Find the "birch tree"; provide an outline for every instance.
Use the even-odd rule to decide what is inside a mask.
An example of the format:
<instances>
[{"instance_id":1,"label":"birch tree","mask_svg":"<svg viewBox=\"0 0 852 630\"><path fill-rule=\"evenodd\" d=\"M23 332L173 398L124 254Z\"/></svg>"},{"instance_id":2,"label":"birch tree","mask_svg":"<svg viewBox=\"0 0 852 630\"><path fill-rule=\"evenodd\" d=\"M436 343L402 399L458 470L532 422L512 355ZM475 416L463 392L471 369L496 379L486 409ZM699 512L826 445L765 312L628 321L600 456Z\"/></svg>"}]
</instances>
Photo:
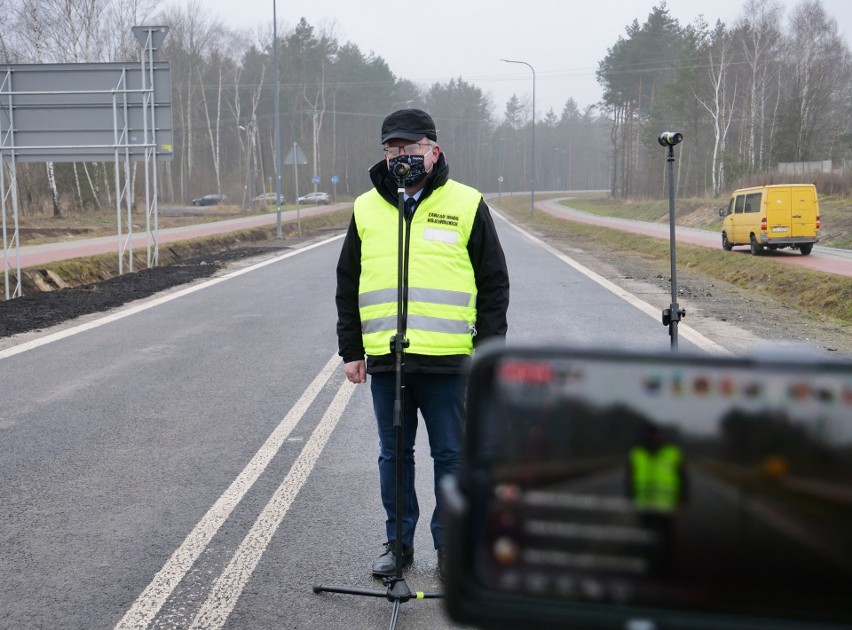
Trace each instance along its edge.
<instances>
[{"instance_id":1,"label":"birch tree","mask_svg":"<svg viewBox=\"0 0 852 630\"><path fill-rule=\"evenodd\" d=\"M11 0L0 0L0 63L13 63L15 58L14 47L14 40L8 35L14 30L14 16L11 4Z\"/></svg>"},{"instance_id":2,"label":"birch tree","mask_svg":"<svg viewBox=\"0 0 852 630\"><path fill-rule=\"evenodd\" d=\"M837 102L844 94L849 75L850 56L848 47L838 32L837 21L827 15L819 0L805 0L796 7L791 17L785 63L789 69L789 76L785 77L785 92L788 96L784 108L785 115L784 126L787 141L784 156L795 161L802 161L821 158L828 138L825 133L828 114L837 106Z\"/></svg>"},{"instance_id":3,"label":"birch tree","mask_svg":"<svg viewBox=\"0 0 852 630\"><path fill-rule=\"evenodd\" d=\"M779 25L781 21L782 9L777 0L747 0L743 8L743 17L738 24L737 32L739 36L741 48L746 64L748 81L745 123L745 158L750 168L766 168L766 109L768 105L771 68L778 55L781 36Z\"/></svg>"},{"instance_id":4,"label":"birch tree","mask_svg":"<svg viewBox=\"0 0 852 630\"><path fill-rule=\"evenodd\" d=\"M25 62L36 63L46 63L49 44L49 28L48 24L51 18L40 0L23 0L18 13L19 36L18 40L22 48L22 58ZM53 162L46 162L45 164L53 211L53 217L62 217L59 195Z\"/></svg>"},{"instance_id":5,"label":"birch tree","mask_svg":"<svg viewBox=\"0 0 852 630\"><path fill-rule=\"evenodd\" d=\"M221 31L220 25L209 17L209 13L198 0L191 0L183 11L175 7L163 14L163 22L171 27L171 32L165 43L163 55L171 60L173 72L173 107L176 113L181 131L175 138L181 149L178 155L179 178L178 193L184 199L187 195L189 184L193 177L196 157L196 148L197 114L200 86L198 81L199 69L204 67L216 35Z\"/></svg>"},{"instance_id":6,"label":"birch tree","mask_svg":"<svg viewBox=\"0 0 852 630\"><path fill-rule=\"evenodd\" d=\"M729 78L731 77L733 39L722 22L718 20L713 32L706 35L704 48L706 52L708 87L708 94L695 93L695 98L707 111L712 119L714 140L711 163L711 186L713 196L718 195L725 183L725 165L723 156L726 148L726 140L733 116L736 97L736 79L733 80L733 86L729 86Z\"/></svg>"},{"instance_id":7,"label":"birch tree","mask_svg":"<svg viewBox=\"0 0 852 630\"><path fill-rule=\"evenodd\" d=\"M149 24L153 18L154 12L160 3L158 0L110 0L107 6L102 19L104 46L102 53L106 61L128 61L138 58L140 47L132 31L132 27Z\"/></svg>"}]
</instances>

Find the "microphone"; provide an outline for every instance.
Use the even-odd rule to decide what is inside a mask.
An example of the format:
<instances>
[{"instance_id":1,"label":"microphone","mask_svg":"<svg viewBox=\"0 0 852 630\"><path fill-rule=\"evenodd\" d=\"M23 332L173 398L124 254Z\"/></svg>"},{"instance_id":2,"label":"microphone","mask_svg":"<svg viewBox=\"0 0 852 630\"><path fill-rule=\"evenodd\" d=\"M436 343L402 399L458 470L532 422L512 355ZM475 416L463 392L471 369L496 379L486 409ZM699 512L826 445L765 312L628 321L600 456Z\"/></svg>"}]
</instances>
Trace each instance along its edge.
<instances>
[{"instance_id":1,"label":"microphone","mask_svg":"<svg viewBox=\"0 0 852 630\"><path fill-rule=\"evenodd\" d=\"M393 167L393 172L394 176L398 179L403 179L409 175L410 169L410 165L404 162L397 162Z\"/></svg>"},{"instance_id":2,"label":"microphone","mask_svg":"<svg viewBox=\"0 0 852 630\"><path fill-rule=\"evenodd\" d=\"M667 131L660 134L658 141L660 145L664 146L674 146L680 143L683 139L683 134L678 132L671 132Z\"/></svg>"}]
</instances>

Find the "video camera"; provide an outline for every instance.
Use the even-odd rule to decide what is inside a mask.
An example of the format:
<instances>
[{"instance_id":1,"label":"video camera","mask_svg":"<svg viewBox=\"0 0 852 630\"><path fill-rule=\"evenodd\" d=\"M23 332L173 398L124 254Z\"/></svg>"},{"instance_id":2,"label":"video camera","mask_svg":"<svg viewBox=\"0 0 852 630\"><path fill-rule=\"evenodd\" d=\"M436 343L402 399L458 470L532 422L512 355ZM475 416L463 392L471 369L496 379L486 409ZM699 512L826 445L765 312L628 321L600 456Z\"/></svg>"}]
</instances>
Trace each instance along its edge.
<instances>
[{"instance_id":1,"label":"video camera","mask_svg":"<svg viewBox=\"0 0 852 630\"><path fill-rule=\"evenodd\" d=\"M477 354L469 379L464 467L458 479L442 481L448 505L448 572L445 584L447 610L455 621L485 628L616 628L624 630L701 629L852 628L852 363L797 359L766 360L591 350L496 347Z\"/></svg>"}]
</instances>

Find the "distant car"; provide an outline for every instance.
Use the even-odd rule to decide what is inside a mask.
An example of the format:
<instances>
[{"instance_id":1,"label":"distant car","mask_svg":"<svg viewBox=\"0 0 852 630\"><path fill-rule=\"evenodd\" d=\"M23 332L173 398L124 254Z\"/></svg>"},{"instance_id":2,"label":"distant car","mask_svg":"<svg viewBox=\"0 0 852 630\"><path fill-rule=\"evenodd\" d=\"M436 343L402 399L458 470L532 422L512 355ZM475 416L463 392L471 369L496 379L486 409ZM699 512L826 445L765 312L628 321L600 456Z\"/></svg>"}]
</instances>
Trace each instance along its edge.
<instances>
[{"instance_id":1,"label":"distant car","mask_svg":"<svg viewBox=\"0 0 852 630\"><path fill-rule=\"evenodd\" d=\"M197 198L193 199L191 203L194 206L205 206L218 205L225 202L226 198L225 195L215 194L210 194Z\"/></svg>"},{"instance_id":2,"label":"distant car","mask_svg":"<svg viewBox=\"0 0 852 630\"><path fill-rule=\"evenodd\" d=\"M326 204L330 202L330 194L323 192L312 192L298 198L297 203L300 204Z\"/></svg>"},{"instance_id":3,"label":"distant car","mask_svg":"<svg viewBox=\"0 0 852 630\"><path fill-rule=\"evenodd\" d=\"M276 205L276 193L272 193L266 193L259 195L252 200L253 205ZM280 197L280 204L285 204L285 198L283 194Z\"/></svg>"}]
</instances>

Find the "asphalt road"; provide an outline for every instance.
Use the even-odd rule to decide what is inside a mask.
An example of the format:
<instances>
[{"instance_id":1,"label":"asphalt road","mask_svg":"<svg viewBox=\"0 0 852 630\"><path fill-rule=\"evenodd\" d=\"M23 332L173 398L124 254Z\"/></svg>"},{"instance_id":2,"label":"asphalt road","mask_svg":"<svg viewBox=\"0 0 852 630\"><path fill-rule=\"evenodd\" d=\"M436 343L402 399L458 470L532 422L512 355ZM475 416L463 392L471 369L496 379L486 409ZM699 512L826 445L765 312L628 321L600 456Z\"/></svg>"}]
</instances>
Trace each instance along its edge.
<instances>
[{"instance_id":1,"label":"asphalt road","mask_svg":"<svg viewBox=\"0 0 852 630\"><path fill-rule=\"evenodd\" d=\"M336 353L333 273L341 241L336 237L91 322L1 351L0 421L0 628L378 628L387 627L392 605L384 599L311 592L315 582L379 589L368 568L385 537L376 470L377 444L368 387L347 385ZM657 311L500 219L498 223L513 280L509 342L597 344L668 351L670 341ZM412 589L430 591L440 588L426 519L421 519L415 542L415 565L405 574ZM438 599L408 602L400 608L400 629L452 628ZM423 515L434 506L427 444L423 429L418 436L418 490ZM680 328L681 349L725 352L683 324Z\"/></svg>"}]
</instances>

